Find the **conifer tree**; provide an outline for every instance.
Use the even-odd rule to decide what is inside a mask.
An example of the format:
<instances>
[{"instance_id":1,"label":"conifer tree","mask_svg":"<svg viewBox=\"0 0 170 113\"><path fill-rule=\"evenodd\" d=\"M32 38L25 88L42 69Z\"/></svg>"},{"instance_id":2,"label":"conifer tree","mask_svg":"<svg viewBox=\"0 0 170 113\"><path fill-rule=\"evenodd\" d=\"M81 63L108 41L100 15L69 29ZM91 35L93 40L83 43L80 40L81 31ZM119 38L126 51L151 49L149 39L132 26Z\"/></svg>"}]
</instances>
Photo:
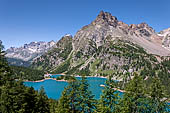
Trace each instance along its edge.
<instances>
[{"instance_id":1,"label":"conifer tree","mask_svg":"<svg viewBox=\"0 0 170 113\"><path fill-rule=\"evenodd\" d=\"M126 92L124 94L122 98L121 100L120 98L119 104L117 108L119 108L118 111L124 113L134 113L145 112L146 110L146 106L145 108L146 103L144 103L148 101L146 101L146 97L145 95L143 81L142 77L135 73L134 74L134 78L130 81L125 89Z\"/></svg>"},{"instance_id":2,"label":"conifer tree","mask_svg":"<svg viewBox=\"0 0 170 113\"><path fill-rule=\"evenodd\" d=\"M0 113L37 113L39 112L44 113L42 112L44 111L47 111L46 113L48 113L47 109L48 111L48 108L47 107L43 108L43 111L41 110L40 110L35 106L39 106L46 105L46 101L49 101L44 99L45 98L43 92L38 95L36 91L32 88L27 87L23 85L22 81L17 81L12 78L13 73L8 65L8 64L4 56L4 52L2 52L2 47L0 42ZM41 103L40 102L36 105L37 99L38 98ZM41 96L41 100L40 98Z\"/></svg>"},{"instance_id":3,"label":"conifer tree","mask_svg":"<svg viewBox=\"0 0 170 113\"><path fill-rule=\"evenodd\" d=\"M36 106L37 113L49 113L50 111L49 101L47 96L46 95L43 87L41 87L40 91L39 91L37 96L36 99L37 99Z\"/></svg>"},{"instance_id":4,"label":"conifer tree","mask_svg":"<svg viewBox=\"0 0 170 113\"><path fill-rule=\"evenodd\" d=\"M89 85L86 78L83 76L80 81L79 91L77 92L79 92L78 95L78 101L79 109L81 113L90 113L94 112L95 109L96 111L96 107L95 103L96 105L96 100L94 98L94 94L93 96L91 91L89 91Z\"/></svg>"},{"instance_id":5,"label":"conifer tree","mask_svg":"<svg viewBox=\"0 0 170 113\"><path fill-rule=\"evenodd\" d=\"M105 82L105 86L103 92L102 90L102 94L101 97L99 101L98 112L103 113L110 113L115 112L115 108L116 102L118 98L118 93L116 93L116 91L112 88L115 88L114 83L114 82L109 76L109 79Z\"/></svg>"},{"instance_id":6,"label":"conifer tree","mask_svg":"<svg viewBox=\"0 0 170 113\"><path fill-rule=\"evenodd\" d=\"M161 83L160 79L156 77L152 77L152 84L150 85L149 92L150 90L149 94L150 100L149 98L150 102L149 105L151 109L150 110L151 113L161 113L168 112L168 109L170 110L170 108L168 108L168 103L167 105L166 100L166 98L165 91L162 84Z\"/></svg>"},{"instance_id":7,"label":"conifer tree","mask_svg":"<svg viewBox=\"0 0 170 113\"><path fill-rule=\"evenodd\" d=\"M64 91L62 92L62 96L60 97L59 102L57 108L57 113L69 113L71 109L70 106L69 100L68 93L69 88L68 87L64 88Z\"/></svg>"},{"instance_id":8,"label":"conifer tree","mask_svg":"<svg viewBox=\"0 0 170 113\"><path fill-rule=\"evenodd\" d=\"M77 96L78 98L78 94L79 82L76 80L71 80L73 81L69 81L69 85L65 88L64 89L64 90L61 97L60 96L58 107L58 112L63 113L76 113L78 110L78 100Z\"/></svg>"}]
</instances>

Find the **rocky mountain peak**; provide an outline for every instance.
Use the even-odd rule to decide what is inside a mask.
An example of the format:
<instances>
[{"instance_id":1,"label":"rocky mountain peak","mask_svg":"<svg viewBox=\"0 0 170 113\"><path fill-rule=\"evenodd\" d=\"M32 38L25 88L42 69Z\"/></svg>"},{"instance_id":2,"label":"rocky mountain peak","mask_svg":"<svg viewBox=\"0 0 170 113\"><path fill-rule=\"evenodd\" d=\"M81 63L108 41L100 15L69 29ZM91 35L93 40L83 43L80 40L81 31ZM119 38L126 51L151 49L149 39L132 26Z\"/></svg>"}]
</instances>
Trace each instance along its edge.
<instances>
[{"instance_id":1,"label":"rocky mountain peak","mask_svg":"<svg viewBox=\"0 0 170 113\"><path fill-rule=\"evenodd\" d=\"M155 30L147 24L144 22L143 23L136 25L139 27L137 28L142 28L147 30L151 32L151 33L155 33Z\"/></svg>"},{"instance_id":2,"label":"rocky mountain peak","mask_svg":"<svg viewBox=\"0 0 170 113\"><path fill-rule=\"evenodd\" d=\"M108 24L113 26L116 27L116 26L118 22L118 21L116 17L111 15L111 13L101 11L97 17L92 23L93 25L100 24Z\"/></svg>"},{"instance_id":3,"label":"rocky mountain peak","mask_svg":"<svg viewBox=\"0 0 170 113\"><path fill-rule=\"evenodd\" d=\"M120 21L119 20L118 25L126 28L129 28L129 25L124 23L125 22Z\"/></svg>"},{"instance_id":4,"label":"rocky mountain peak","mask_svg":"<svg viewBox=\"0 0 170 113\"><path fill-rule=\"evenodd\" d=\"M149 26L147 23L143 22L142 23L137 25L139 28L144 28Z\"/></svg>"},{"instance_id":5,"label":"rocky mountain peak","mask_svg":"<svg viewBox=\"0 0 170 113\"><path fill-rule=\"evenodd\" d=\"M66 44L71 41L72 41L72 37L73 39L72 35L68 34L65 35L57 42L56 47L60 48L64 48L65 44Z\"/></svg>"},{"instance_id":6,"label":"rocky mountain peak","mask_svg":"<svg viewBox=\"0 0 170 113\"><path fill-rule=\"evenodd\" d=\"M111 40L113 40L118 37L119 38L123 38L124 40L128 40L141 46L149 52L149 53L161 55L165 55L169 54L169 51L165 50L162 46L162 38L159 37L161 36L158 36L154 29L144 22L139 24L133 24L129 25L121 21L117 21L119 20L114 16L111 15L111 13L101 11L96 18L92 23L83 27L77 32L73 39L73 41L74 49L79 50L88 50L89 48L89 40L93 40L96 45L96 47L99 47L104 44L106 37L108 36L115 37Z\"/></svg>"},{"instance_id":7,"label":"rocky mountain peak","mask_svg":"<svg viewBox=\"0 0 170 113\"><path fill-rule=\"evenodd\" d=\"M65 34L64 37L74 37L70 34Z\"/></svg>"}]
</instances>

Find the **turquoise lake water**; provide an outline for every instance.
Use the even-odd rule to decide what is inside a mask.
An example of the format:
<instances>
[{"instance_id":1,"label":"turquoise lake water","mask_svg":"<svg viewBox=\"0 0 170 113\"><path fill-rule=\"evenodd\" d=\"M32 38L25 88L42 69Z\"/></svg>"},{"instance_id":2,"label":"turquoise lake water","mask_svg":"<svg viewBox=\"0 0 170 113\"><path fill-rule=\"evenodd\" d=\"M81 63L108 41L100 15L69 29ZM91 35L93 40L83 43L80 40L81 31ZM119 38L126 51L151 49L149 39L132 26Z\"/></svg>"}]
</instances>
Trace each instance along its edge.
<instances>
[{"instance_id":1,"label":"turquoise lake water","mask_svg":"<svg viewBox=\"0 0 170 113\"><path fill-rule=\"evenodd\" d=\"M65 87L69 84L66 82L62 81L58 81L50 79L48 79L42 82L24 82L25 85L29 87L33 87L36 90L38 90L43 86L48 97L54 99L59 99L61 95L63 90L64 90L64 86ZM88 82L90 86L89 89L91 92L92 90L92 94L95 95L95 99L99 99L101 94L102 94L102 90L105 89L99 85L104 84L105 84L106 78L91 77L87 77ZM60 76L62 75L54 75L50 78L54 78ZM122 96L123 93L119 92L120 95L118 96ZM77 79L81 79L81 77L76 77ZM170 106L170 103L169 104Z\"/></svg>"},{"instance_id":2,"label":"turquoise lake water","mask_svg":"<svg viewBox=\"0 0 170 113\"><path fill-rule=\"evenodd\" d=\"M61 81L57 81L50 79L48 79L42 82L24 82L25 85L29 87L33 87L35 90L39 90L41 87L42 86L43 86L48 97L54 99L59 99L61 95L63 90L64 90L64 86L65 88L68 84L67 82ZM99 85L106 83L105 82L106 80L106 78L91 77L87 77L88 82L90 86L89 89L90 90L91 90L93 95L95 95L95 98L98 99L99 99L103 89L105 89ZM53 77L62 76L60 75L54 75ZM80 77L75 77L78 79L80 79Z\"/></svg>"}]
</instances>

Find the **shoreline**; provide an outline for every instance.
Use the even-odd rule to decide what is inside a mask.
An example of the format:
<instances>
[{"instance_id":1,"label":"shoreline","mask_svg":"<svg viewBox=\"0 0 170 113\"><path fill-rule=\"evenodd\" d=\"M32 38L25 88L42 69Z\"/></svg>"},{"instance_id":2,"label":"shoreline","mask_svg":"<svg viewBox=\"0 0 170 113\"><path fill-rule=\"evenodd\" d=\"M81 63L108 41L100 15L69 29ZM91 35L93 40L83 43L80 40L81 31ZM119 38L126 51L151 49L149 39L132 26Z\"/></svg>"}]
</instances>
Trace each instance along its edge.
<instances>
[{"instance_id":1,"label":"shoreline","mask_svg":"<svg viewBox=\"0 0 170 113\"><path fill-rule=\"evenodd\" d=\"M43 82L43 81L51 79L57 81L62 81L67 82L67 80L61 79L63 80L58 80L55 78L43 78L45 79L33 81L23 80L25 82ZM100 76L84 76L88 78L89 77L89 78L94 77L99 78L103 78L107 79L109 77ZM48 75L50 76L51 75L63 75L63 76L67 74L61 73L59 74L46 74L43 76ZM116 77L112 77L112 79L118 81L122 81L122 79L121 78L117 79ZM69 75L72 76L77 77L81 77L83 76L77 75Z\"/></svg>"},{"instance_id":2,"label":"shoreline","mask_svg":"<svg viewBox=\"0 0 170 113\"><path fill-rule=\"evenodd\" d=\"M122 90L117 88L111 88L113 89L120 92L124 93L125 91L126 90ZM105 87L105 85L101 84L100 87Z\"/></svg>"},{"instance_id":3,"label":"shoreline","mask_svg":"<svg viewBox=\"0 0 170 113\"><path fill-rule=\"evenodd\" d=\"M44 82L45 80L49 80L49 79L57 81L61 81L68 82L65 80L58 80L55 78L45 78L45 79L34 81L29 81L27 80L23 82L38 82L36 83L40 82Z\"/></svg>"},{"instance_id":4,"label":"shoreline","mask_svg":"<svg viewBox=\"0 0 170 113\"><path fill-rule=\"evenodd\" d=\"M108 77L98 76L85 76L86 78L90 77L89 78L91 77L102 78L106 78ZM75 75L73 75L70 76L79 77L83 77L79 75L73 76Z\"/></svg>"}]
</instances>

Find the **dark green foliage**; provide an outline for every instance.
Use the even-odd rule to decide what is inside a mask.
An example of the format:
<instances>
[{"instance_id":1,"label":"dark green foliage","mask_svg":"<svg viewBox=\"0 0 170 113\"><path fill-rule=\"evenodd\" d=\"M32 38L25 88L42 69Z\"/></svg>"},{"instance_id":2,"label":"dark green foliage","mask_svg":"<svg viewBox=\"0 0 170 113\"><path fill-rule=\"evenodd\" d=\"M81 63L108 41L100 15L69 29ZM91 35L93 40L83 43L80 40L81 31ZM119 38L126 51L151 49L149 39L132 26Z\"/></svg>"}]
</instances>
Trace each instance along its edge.
<instances>
[{"instance_id":1,"label":"dark green foliage","mask_svg":"<svg viewBox=\"0 0 170 113\"><path fill-rule=\"evenodd\" d=\"M149 105L150 107L150 111L151 113L155 113L162 112L160 113L168 112L167 110L168 106L166 102L167 97L168 98L165 94L165 89L164 89L162 84L161 83L160 79L156 77L154 78L152 78L152 82L149 88L149 98L150 96L149 101L150 101ZM170 110L170 107L169 108Z\"/></svg>"},{"instance_id":2,"label":"dark green foliage","mask_svg":"<svg viewBox=\"0 0 170 113\"><path fill-rule=\"evenodd\" d=\"M116 93L116 91L112 88L115 88L114 83L114 81L110 78L105 82L105 86L103 92L102 90L102 94L101 97L99 101L98 112L103 113L108 113L115 112L116 108L115 109L118 99L118 93Z\"/></svg>"},{"instance_id":3,"label":"dark green foliage","mask_svg":"<svg viewBox=\"0 0 170 113\"><path fill-rule=\"evenodd\" d=\"M75 74L73 73L78 72L79 67L82 66L83 63L78 65L74 67L72 67L68 72L67 70L66 74Z\"/></svg>"},{"instance_id":4,"label":"dark green foliage","mask_svg":"<svg viewBox=\"0 0 170 113\"><path fill-rule=\"evenodd\" d=\"M85 76L89 76L90 74L89 65L83 69L77 71L76 74L78 75Z\"/></svg>"},{"instance_id":5,"label":"dark green foliage","mask_svg":"<svg viewBox=\"0 0 170 113\"><path fill-rule=\"evenodd\" d=\"M136 74L134 74L134 76L133 80L130 81L125 90L126 90L125 94L124 94L122 99L121 99L119 103L120 104L120 108L119 106L121 112L123 111L129 113L142 112L146 110L144 109L146 109L144 105L146 104L144 103L146 99L144 90L145 86L143 84L142 77Z\"/></svg>"},{"instance_id":6,"label":"dark green foliage","mask_svg":"<svg viewBox=\"0 0 170 113\"><path fill-rule=\"evenodd\" d=\"M57 111L58 101L59 100L49 99L50 111L50 113L59 113Z\"/></svg>"},{"instance_id":7,"label":"dark green foliage","mask_svg":"<svg viewBox=\"0 0 170 113\"><path fill-rule=\"evenodd\" d=\"M67 60L58 66L52 73L57 74L63 73L67 71L70 65L70 59Z\"/></svg>"},{"instance_id":8,"label":"dark green foliage","mask_svg":"<svg viewBox=\"0 0 170 113\"><path fill-rule=\"evenodd\" d=\"M58 80L65 80L68 81L77 79L73 76L67 75L62 75L58 77L55 78Z\"/></svg>"},{"instance_id":9,"label":"dark green foliage","mask_svg":"<svg viewBox=\"0 0 170 113\"><path fill-rule=\"evenodd\" d=\"M44 72L42 71L37 70L29 68L18 66L10 66L10 67L14 74L13 73L13 77L16 79L25 80L33 81L40 80L44 78Z\"/></svg>"},{"instance_id":10,"label":"dark green foliage","mask_svg":"<svg viewBox=\"0 0 170 113\"><path fill-rule=\"evenodd\" d=\"M37 97L35 98L37 99L36 104L36 109L37 107L36 112L37 113L48 113L50 111L49 100L45 93L44 89L42 86L39 92Z\"/></svg>"},{"instance_id":11,"label":"dark green foliage","mask_svg":"<svg viewBox=\"0 0 170 113\"><path fill-rule=\"evenodd\" d=\"M118 96L113 88L120 88L119 83L115 83L109 78L106 83L103 93L100 100L98 102L99 104L96 108L97 100L94 99L94 95L92 95L88 88L89 86L87 82L86 78L82 77L82 80L78 81L74 78L67 76L63 76L57 79L64 79L68 80L69 84L64 90L61 97L58 101L56 100L48 99L45 93L43 87L39 92L34 90L33 88L30 88L23 85L22 81L17 81L14 79L21 79L36 80L41 78L38 78L44 75L41 72L27 68L17 67L13 66L9 67L7 62L2 51L2 46L0 43L0 113L56 113L89 113L93 112L110 113L114 112L117 113L163 113L170 112L167 108L168 106L166 102L169 97L165 91L169 92L170 80L169 69L170 64L169 59L165 59L162 63L158 63L154 57L147 54L142 48L134 47L130 46L127 44L125 48L120 46L120 47L113 45L113 48L119 50L113 53L113 55L122 56L128 60L128 64L121 67L125 70L128 71L120 74L125 78L127 78L122 85L125 91L124 95L121 98ZM67 61L57 68L55 72L61 73L62 72L68 71L68 73L73 73L81 75L90 75L89 64L83 69L79 71L78 68L82 65L79 65L70 69L70 59L65 60ZM127 72L129 71L129 64L132 68L134 66L140 75L133 73ZM95 45L96 44L92 44L97 51L102 51L103 48L97 49ZM61 57L64 59L68 52L65 54L61 54ZM130 49L130 54L127 50L126 47ZM129 76L133 76L135 77L130 79ZM165 87L165 90L162 85L162 83ZM107 49L108 52L111 48ZM57 46L62 46L61 44ZM140 55L137 53L142 53ZM108 68L107 66L104 68Z\"/></svg>"},{"instance_id":12,"label":"dark green foliage","mask_svg":"<svg viewBox=\"0 0 170 113\"><path fill-rule=\"evenodd\" d=\"M16 81L13 76L14 74L8 65L8 64L4 56L4 52L2 52L1 43L0 46L0 113L49 113L49 106L47 106L42 109L40 106L44 105L48 105L47 95L44 95L43 91L42 91L39 93L32 88L27 87L23 85L21 81Z\"/></svg>"},{"instance_id":13,"label":"dark green foliage","mask_svg":"<svg viewBox=\"0 0 170 113\"><path fill-rule=\"evenodd\" d=\"M2 90L0 101L0 108L2 113L34 113L32 112L39 113L49 113L49 106L48 99L46 95L42 94L42 92L39 93L37 92L32 88L25 87L22 83L16 82L16 83L12 85L14 86L6 85L2 87L1 88L1 92Z\"/></svg>"},{"instance_id":14,"label":"dark green foliage","mask_svg":"<svg viewBox=\"0 0 170 113\"><path fill-rule=\"evenodd\" d=\"M84 54L80 51L78 51L75 56L78 58L82 58L80 57Z\"/></svg>"},{"instance_id":15,"label":"dark green foliage","mask_svg":"<svg viewBox=\"0 0 170 113\"><path fill-rule=\"evenodd\" d=\"M25 87L21 84L14 83L16 84L14 84L15 86L6 85L2 87L1 86L2 91L0 101L1 99L0 103L1 101L0 107L2 111L2 113L11 113L16 112L14 113L20 112L24 113L28 112L32 112L35 111L36 108L34 107L35 105L36 99L35 101L36 93L33 89L34 88L27 88Z\"/></svg>"},{"instance_id":16,"label":"dark green foliage","mask_svg":"<svg viewBox=\"0 0 170 113\"><path fill-rule=\"evenodd\" d=\"M74 113L77 111L78 111L78 103L77 105L78 101L78 89L79 85L78 81L70 81L68 86L65 88L64 87L64 92L63 90L62 95L59 100L58 108L58 112L61 113L71 113L69 112Z\"/></svg>"},{"instance_id":17,"label":"dark green foliage","mask_svg":"<svg viewBox=\"0 0 170 113\"><path fill-rule=\"evenodd\" d=\"M152 83L151 83L150 87L146 87L143 83L144 83L144 81L140 75L134 74L134 78L128 84L125 90L125 92L123 96L118 102L119 103L116 107L117 112L130 113L166 113L168 109L167 110L168 105L167 105L166 101L163 101L163 96L164 98L166 97L163 89L161 88L163 87L160 82L159 79L155 78L152 79Z\"/></svg>"},{"instance_id":18,"label":"dark green foliage","mask_svg":"<svg viewBox=\"0 0 170 113\"><path fill-rule=\"evenodd\" d=\"M83 78L80 80L79 92L78 90L79 94L78 92L78 97L77 97L78 99L79 111L83 113L90 113L94 112L95 109L96 111L96 100L94 98L94 94L93 96L91 91L89 91L89 83L88 85L87 81L85 77L81 77Z\"/></svg>"},{"instance_id":19,"label":"dark green foliage","mask_svg":"<svg viewBox=\"0 0 170 113\"><path fill-rule=\"evenodd\" d=\"M59 98L59 102L57 110L60 113L81 113L79 112L84 113L90 113L94 111L96 109L95 106L96 101L95 101L94 97L88 89L88 84L86 79L84 78L83 77L81 81L73 80L69 82L69 84L64 90L60 99Z\"/></svg>"}]
</instances>

